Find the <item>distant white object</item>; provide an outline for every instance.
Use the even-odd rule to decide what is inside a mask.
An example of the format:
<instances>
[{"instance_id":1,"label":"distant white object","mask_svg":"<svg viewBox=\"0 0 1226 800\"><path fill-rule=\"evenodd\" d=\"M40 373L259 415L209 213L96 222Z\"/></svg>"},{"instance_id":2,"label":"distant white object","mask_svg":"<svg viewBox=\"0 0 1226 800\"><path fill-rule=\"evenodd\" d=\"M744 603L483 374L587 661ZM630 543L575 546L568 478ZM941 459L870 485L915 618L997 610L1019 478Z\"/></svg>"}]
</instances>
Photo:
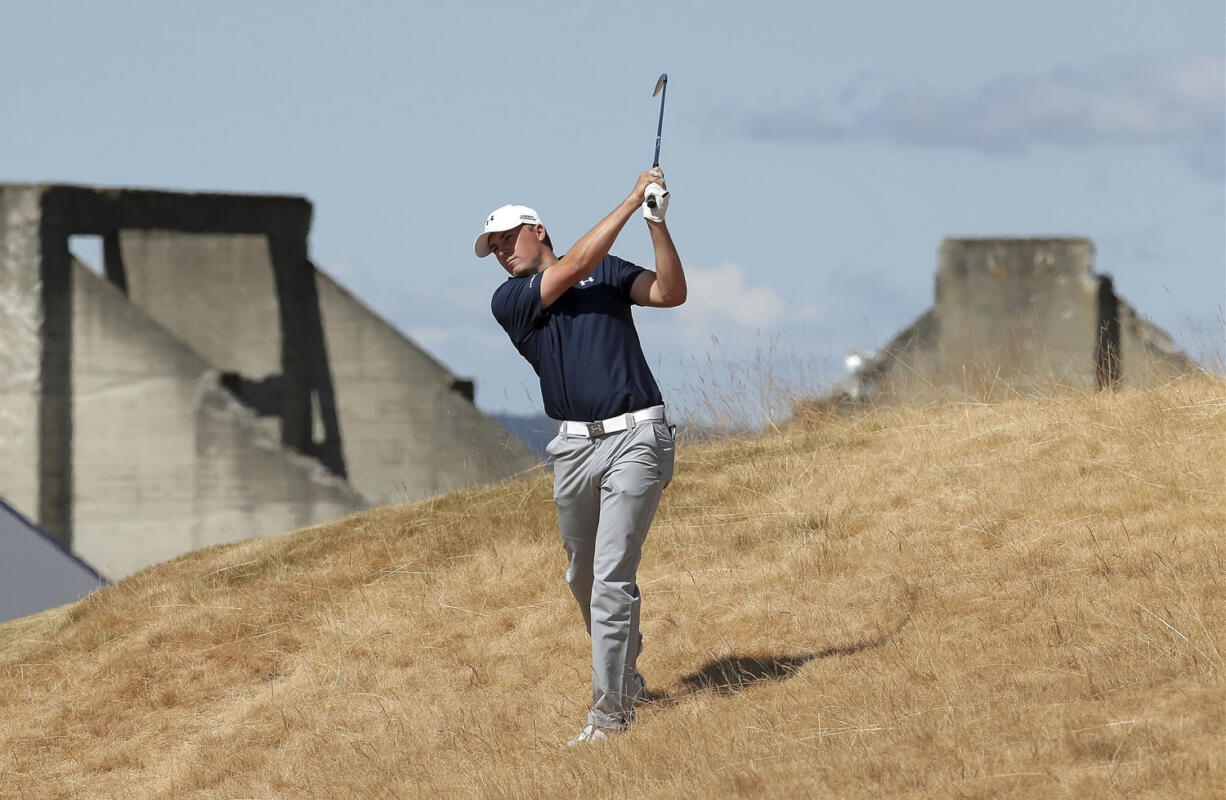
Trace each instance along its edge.
<instances>
[{"instance_id":1,"label":"distant white object","mask_svg":"<svg viewBox=\"0 0 1226 800\"><path fill-rule=\"evenodd\" d=\"M853 374L859 370L863 363L863 357L857 352L853 351L845 357L845 368L849 374Z\"/></svg>"}]
</instances>

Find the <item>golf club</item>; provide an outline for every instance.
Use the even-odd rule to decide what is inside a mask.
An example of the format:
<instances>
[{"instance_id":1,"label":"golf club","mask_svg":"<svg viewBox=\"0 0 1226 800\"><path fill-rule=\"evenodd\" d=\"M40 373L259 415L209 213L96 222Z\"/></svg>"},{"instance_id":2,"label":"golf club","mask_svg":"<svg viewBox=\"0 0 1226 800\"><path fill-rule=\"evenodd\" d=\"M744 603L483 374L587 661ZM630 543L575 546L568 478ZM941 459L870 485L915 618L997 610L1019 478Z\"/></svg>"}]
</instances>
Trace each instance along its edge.
<instances>
[{"instance_id":1,"label":"golf club","mask_svg":"<svg viewBox=\"0 0 1226 800\"><path fill-rule=\"evenodd\" d=\"M659 76L652 95L653 97L659 94L661 99L659 118L652 169L659 166L659 159L666 90L668 77L666 73ZM648 206L652 208L656 207L655 196L648 196L646 200Z\"/></svg>"}]
</instances>

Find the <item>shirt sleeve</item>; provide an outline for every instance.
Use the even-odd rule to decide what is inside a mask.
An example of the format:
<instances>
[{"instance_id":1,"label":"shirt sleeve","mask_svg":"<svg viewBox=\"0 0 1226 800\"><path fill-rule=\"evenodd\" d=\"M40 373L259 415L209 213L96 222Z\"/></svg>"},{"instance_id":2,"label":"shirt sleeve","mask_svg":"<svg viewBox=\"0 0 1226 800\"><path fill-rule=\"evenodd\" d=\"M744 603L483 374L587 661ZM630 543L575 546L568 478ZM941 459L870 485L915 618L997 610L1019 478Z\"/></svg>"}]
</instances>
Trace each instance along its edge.
<instances>
[{"instance_id":1,"label":"shirt sleeve","mask_svg":"<svg viewBox=\"0 0 1226 800\"><path fill-rule=\"evenodd\" d=\"M515 278L507 280L496 289L491 302L491 309L495 318L516 344L522 343L537 327L543 314L541 303L540 275L536 274L525 278Z\"/></svg>"},{"instance_id":2,"label":"shirt sleeve","mask_svg":"<svg viewBox=\"0 0 1226 800\"><path fill-rule=\"evenodd\" d=\"M609 256L612 283L616 284L624 296L629 298L631 288L635 280L639 275L648 270L633 263L615 256Z\"/></svg>"}]
</instances>

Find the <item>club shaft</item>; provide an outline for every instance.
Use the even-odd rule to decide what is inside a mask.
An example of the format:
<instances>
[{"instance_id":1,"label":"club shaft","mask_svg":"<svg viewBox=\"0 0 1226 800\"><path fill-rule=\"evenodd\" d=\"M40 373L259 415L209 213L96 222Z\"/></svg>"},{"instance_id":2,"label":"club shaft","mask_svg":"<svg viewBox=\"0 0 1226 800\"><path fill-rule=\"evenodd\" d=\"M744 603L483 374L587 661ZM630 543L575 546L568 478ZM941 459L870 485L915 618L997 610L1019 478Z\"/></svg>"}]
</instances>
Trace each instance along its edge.
<instances>
[{"instance_id":1,"label":"club shaft","mask_svg":"<svg viewBox=\"0 0 1226 800\"><path fill-rule=\"evenodd\" d=\"M653 168L659 165L659 159L665 99L667 90L667 82L661 88L661 101L659 118L653 163Z\"/></svg>"}]
</instances>

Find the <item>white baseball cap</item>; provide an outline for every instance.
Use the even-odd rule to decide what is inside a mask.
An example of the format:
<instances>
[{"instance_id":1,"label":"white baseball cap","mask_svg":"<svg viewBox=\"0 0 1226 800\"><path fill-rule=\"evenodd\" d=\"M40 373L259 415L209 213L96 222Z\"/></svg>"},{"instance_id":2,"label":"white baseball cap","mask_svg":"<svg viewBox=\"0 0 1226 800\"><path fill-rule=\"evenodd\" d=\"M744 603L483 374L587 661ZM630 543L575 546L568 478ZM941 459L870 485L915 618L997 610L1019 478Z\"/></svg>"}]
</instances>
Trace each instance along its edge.
<instances>
[{"instance_id":1,"label":"white baseball cap","mask_svg":"<svg viewBox=\"0 0 1226 800\"><path fill-rule=\"evenodd\" d=\"M521 205L505 205L495 210L486 218L483 233L477 236L474 243L475 254L480 258L484 258L492 252L488 243L488 234L503 232L524 224L535 225L542 225L540 218L534 209Z\"/></svg>"}]
</instances>

